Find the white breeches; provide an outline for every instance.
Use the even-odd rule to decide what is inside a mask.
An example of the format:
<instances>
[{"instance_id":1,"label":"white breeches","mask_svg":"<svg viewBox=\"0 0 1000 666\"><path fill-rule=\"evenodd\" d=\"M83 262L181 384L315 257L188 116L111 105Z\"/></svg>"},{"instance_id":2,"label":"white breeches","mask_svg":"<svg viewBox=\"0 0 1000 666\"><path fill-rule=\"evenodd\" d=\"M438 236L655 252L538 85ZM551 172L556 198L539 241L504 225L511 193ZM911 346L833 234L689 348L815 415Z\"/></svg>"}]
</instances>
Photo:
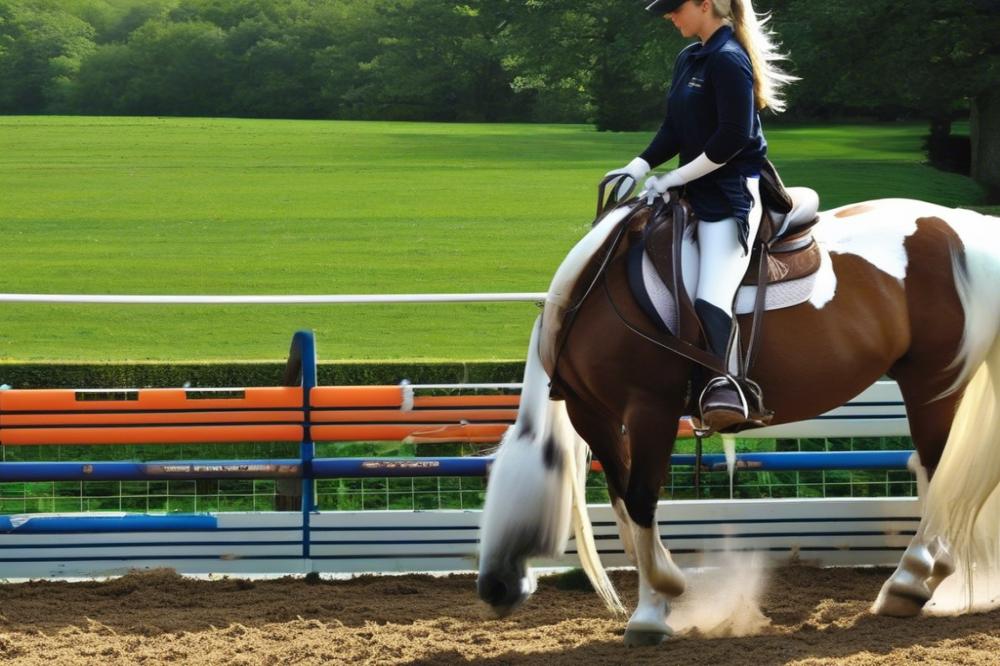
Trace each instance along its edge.
<instances>
[{"instance_id":1,"label":"white breeches","mask_svg":"<svg viewBox=\"0 0 1000 666\"><path fill-rule=\"evenodd\" d=\"M697 230L699 254L697 288L694 297L712 304L731 316L735 294L749 266L750 253L745 253L739 241L736 217L716 221L699 221ZM747 178L747 186L754 203L749 215L748 243L751 247L758 230L762 215L758 178Z\"/></svg>"}]
</instances>

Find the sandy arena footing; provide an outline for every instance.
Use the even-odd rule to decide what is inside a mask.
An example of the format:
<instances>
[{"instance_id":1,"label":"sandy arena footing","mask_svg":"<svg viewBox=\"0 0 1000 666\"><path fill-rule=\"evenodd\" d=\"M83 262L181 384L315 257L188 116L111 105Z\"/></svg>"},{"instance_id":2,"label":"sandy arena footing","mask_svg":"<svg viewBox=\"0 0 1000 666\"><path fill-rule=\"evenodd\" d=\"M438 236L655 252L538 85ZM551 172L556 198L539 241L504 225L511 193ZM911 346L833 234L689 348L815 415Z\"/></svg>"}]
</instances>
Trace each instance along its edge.
<instances>
[{"instance_id":1,"label":"sandy arena footing","mask_svg":"<svg viewBox=\"0 0 1000 666\"><path fill-rule=\"evenodd\" d=\"M1000 657L1000 611L957 617L926 617L904 620L872 616L869 609L889 569L818 569L801 566L770 571L756 601L732 604L735 623L715 625L727 637L712 638L693 628L658 647L627 650L622 645L624 622L608 615L592 592L558 589L553 579L542 579L537 594L514 616L496 620L476 597L474 576L371 576L338 581L289 579L259 581L186 579L168 571L140 573L101 583L36 582L0 585L0 659L5 664L208 664L231 665L360 663L383 664L453 664L457 663L516 664L672 663L679 664L915 664L996 664ZM711 598L727 588L710 571L693 574L689 592L676 602L673 619L680 625L724 600ZM612 576L629 604L634 603L635 575L621 570Z\"/></svg>"}]
</instances>

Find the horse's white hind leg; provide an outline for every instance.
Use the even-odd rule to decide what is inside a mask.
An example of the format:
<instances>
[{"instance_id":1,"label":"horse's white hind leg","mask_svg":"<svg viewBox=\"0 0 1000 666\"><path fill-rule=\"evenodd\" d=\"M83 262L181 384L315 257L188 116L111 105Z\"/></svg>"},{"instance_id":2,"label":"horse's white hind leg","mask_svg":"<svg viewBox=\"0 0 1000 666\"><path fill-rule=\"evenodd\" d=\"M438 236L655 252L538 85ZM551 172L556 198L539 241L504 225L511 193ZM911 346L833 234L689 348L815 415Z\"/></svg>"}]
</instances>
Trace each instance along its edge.
<instances>
[{"instance_id":1,"label":"horse's white hind leg","mask_svg":"<svg viewBox=\"0 0 1000 666\"><path fill-rule=\"evenodd\" d=\"M626 513L622 517L616 509L616 514L631 530L639 581L639 598L637 607L627 624L624 640L627 647L659 644L674 633L665 621L670 611L669 599L683 593L685 586L683 574L661 542L655 527L645 528L636 525Z\"/></svg>"},{"instance_id":2,"label":"horse's white hind leg","mask_svg":"<svg viewBox=\"0 0 1000 666\"><path fill-rule=\"evenodd\" d=\"M918 615L943 580L955 570L955 563L942 537L926 538L922 524L902 557L896 570L883 586L871 610L877 614L898 617L912 617ZM920 461L918 454L914 452L906 465L916 476L919 504L923 516L928 484L927 473Z\"/></svg>"},{"instance_id":3,"label":"horse's white hind leg","mask_svg":"<svg viewBox=\"0 0 1000 666\"><path fill-rule=\"evenodd\" d=\"M921 528L917 533L904 553L896 570L883 586L872 608L873 613L897 617L912 617L918 615L942 581L954 572L955 564L947 546L941 537L926 539Z\"/></svg>"}]
</instances>

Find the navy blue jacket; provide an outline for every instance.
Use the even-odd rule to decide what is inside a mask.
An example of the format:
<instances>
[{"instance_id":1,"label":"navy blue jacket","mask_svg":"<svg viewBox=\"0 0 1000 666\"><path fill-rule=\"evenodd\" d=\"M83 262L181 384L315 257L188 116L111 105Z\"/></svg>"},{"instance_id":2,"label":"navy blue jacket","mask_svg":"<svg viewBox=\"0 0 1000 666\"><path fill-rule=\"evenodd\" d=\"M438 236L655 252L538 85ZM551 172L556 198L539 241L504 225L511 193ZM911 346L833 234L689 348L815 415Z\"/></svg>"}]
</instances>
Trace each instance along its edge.
<instances>
[{"instance_id":1,"label":"navy blue jacket","mask_svg":"<svg viewBox=\"0 0 1000 666\"><path fill-rule=\"evenodd\" d=\"M735 216L743 222L741 236L745 246L746 224L752 205L752 199L745 185L745 178L759 176L768 151L755 102L752 67L748 55L734 37L732 28L724 25L714 33L705 44L695 43L682 50L677 59L667 100L667 115L660 129L641 156L654 168L679 153L682 166L704 152L711 161L725 165L711 173L686 185L685 195L700 220L713 221Z\"/></svg>"}]
</instances>

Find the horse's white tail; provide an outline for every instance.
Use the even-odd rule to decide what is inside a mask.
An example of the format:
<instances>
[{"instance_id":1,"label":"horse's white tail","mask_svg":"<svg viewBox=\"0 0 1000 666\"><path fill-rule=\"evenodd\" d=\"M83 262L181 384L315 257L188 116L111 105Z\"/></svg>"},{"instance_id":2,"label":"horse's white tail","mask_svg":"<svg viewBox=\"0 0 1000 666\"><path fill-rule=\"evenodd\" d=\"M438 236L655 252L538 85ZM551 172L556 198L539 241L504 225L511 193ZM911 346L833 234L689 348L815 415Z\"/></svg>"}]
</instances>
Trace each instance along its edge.
<instances>
[{"instance_id":1,"label":"horse's white tail","mask_svg":"<svg viewBox=\"0 0 1000 666\"><path fill-rule=\"evenodd\" d=\"M1000 289L1000 242L997 238L997 219L970 216L953 224L965 247L963 255L955 259L954 271L957 289L965 314L965 334L958 360L963 370L959 382L971 377L957 411L943 455L928 488L922 528L929 537L941 534L949 542L958 568L956 574L941 585L928 608L933 612L961 612L1000 606L1000 437Z\"/></svg>"},{"instance_id":2,"label":"horse's white tail","mask_svg":"<svg viewBox=\"0 0 1000 666\"><path fill-rule=\"evenodd\" d=\"M590 459L586 442L577 434L568 417L564 402L559 401L556 416L562 423L563 436L573 443L573 465L567 465L564 471L568 476L572 494L572 524L581 566L595 590L610 611L615 614L624 615L626 611L603 566L596 546L586 501L585 486Z\"/></svg>"},{"instance_id":3,"label":"horse's white tail","mask_svg":"<svg viewBox=\"0 0 1000 666\"><path fill-rule=\"evenodd\" d=\"M549 400L549 379L542 366L538 351L541 322L539 317L532 331L517 421L504 436L491 470L480 530L480 567L496 562L534 556L557 557L565 551L572 523L582 566L600 596L613 612L623 612L623 607L599 559L586 509L583 487L588 462L586 444L580 439L569 421L564 402Z\"/></svg>"}]
</instances>

